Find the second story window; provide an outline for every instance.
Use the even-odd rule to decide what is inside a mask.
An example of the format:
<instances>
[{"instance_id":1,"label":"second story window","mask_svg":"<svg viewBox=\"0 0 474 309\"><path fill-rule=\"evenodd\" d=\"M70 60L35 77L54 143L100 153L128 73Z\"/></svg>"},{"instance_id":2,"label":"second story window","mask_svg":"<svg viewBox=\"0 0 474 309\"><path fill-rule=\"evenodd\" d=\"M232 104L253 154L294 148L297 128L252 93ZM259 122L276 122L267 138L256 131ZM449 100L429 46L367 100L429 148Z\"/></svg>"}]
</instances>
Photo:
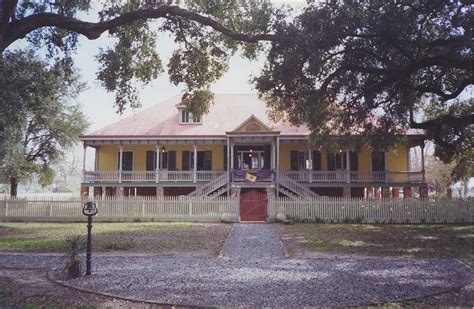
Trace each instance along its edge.
<instances>
[{"instance_id":1,"label":"second story window","mask_svg":"<svg viewBox=\"0 0 474 309\"><path fill-rule=\"evenodd\" d=\"M195 116L189 111L185 110L181 110L181 114L180 123L185 124L200 124L201 122L201 118L197 116Z\"/></svg>"}]
</instances>

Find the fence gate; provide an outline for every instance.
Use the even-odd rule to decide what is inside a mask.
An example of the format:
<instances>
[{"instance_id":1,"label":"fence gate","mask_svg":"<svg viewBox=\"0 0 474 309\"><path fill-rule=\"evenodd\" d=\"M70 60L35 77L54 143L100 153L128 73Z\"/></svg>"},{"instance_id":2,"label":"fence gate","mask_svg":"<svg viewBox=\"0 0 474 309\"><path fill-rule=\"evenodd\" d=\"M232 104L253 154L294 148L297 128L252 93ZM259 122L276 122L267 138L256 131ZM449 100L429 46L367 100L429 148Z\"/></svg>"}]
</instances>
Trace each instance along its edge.
<instances>
[{"instance_id":1,"label":"fence gate","mask_svg":"<svg viewBox=\"0 0 474 309\"><path fill-rule=\"evenodd\" d=\"M240 215L241 221L266 221L267 217L267 202L268 202L266 193L264 190L252 189L248 190L242 189L240 196Z\"/></svg>"}]
</instances>

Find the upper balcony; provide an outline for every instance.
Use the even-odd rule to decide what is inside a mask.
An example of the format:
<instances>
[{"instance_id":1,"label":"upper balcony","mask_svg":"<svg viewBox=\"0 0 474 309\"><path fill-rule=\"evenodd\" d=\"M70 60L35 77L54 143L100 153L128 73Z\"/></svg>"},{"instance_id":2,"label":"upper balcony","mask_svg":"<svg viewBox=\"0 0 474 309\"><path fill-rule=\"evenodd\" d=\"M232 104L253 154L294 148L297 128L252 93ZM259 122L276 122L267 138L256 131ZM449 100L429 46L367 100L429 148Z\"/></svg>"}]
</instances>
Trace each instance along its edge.
<instances>
[{"instance_id":1,"label":"upper balcony","mask_svg":"<svg viewBox=\"0 0 474 309\"><path fill-rule=\"evenodd\" d=\"M318 171L303 170L299 171L286 171L280 173L294 180L308 185L313 184L333 184L337 185L348 184L381 184L385 183L392 184L415 184L424 182L423 172L396 172L374 171L370 172L362 171ZM136 184L143 183L188 184L208 182L227 172L225 171L124 171L116 171L84 171L83 174L82 182L86 184ZM276 170L265 170L251 171L235 170L231 172L231 180L235 183L251 182L268 183L276 182ZM253 176L255 179L249 179ZM246 174L250 174L249 178Z\"/></svg>"},{"instance_id":2,"label":"upper balcony","mask_svg":"<svg viewBox=\"0 0 474 309\"><path fill-rule=\"evenodd\" d=\"M116 170L112 171L84 171L83 173L82 182L91 184L98 183L187 183L208 182L222 175L226 171L145 171L121 171Z\"/></svg>"},{"instance_id":3,"label":"upper balcony","mask_svg":"<svg viewBox=\"0 0 474 309\"><path fill-rule=\"evenodd\" d=\"M345 170L335 171L317 171L303 170L301 171L291 171L283 172L283 174L292 179L302 183L332 183L336 184L351 183L358 183L377 184L386 183L393 184L416 183L423 183L424 179L423 172L397 172L375 171L349 171Z\"/></svg>"}]
</instances>

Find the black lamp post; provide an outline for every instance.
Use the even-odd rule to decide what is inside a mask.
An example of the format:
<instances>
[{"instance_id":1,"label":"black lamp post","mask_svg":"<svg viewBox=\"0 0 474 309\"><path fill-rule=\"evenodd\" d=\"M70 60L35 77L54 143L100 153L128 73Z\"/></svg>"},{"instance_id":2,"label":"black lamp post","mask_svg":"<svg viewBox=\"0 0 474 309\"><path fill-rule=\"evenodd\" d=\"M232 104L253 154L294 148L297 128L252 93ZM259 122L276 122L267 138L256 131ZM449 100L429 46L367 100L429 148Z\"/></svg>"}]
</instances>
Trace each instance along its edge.
<instances>
[{"instance_id":1,"label":"black lamp post","mask_svg":"<svg viewBox=\"0 0 474 309\"><path fill-rule=\"evenodd\" d=\"M88 201L90 202L85 203L82 210L82 213L88 217L88 221L87 228L88 232L87 239L86 263L86 275L90 275L91 273L91 261L92 241L92 237L91 233L92 227L92 217L97 214L98 210L96 204L92 202Z\"/></svg>"}]
</instances>

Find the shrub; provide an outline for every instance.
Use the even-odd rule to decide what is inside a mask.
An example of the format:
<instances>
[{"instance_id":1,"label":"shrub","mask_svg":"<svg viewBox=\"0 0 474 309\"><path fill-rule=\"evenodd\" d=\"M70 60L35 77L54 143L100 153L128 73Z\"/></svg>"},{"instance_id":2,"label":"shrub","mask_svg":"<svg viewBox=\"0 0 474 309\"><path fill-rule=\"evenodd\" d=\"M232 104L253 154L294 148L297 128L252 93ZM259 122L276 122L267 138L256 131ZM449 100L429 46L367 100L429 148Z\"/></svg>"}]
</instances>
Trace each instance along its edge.
<instances>
[{"instance_id":1,"label":"shrub","mask_svg":"<svg viewBox=\"0 0 474 309\"><path fill-rule=\"evenodd\" d=\"M84 252L86 247L86 242L84 237L79 235L75 235L73 236L67 236L66 239L65 252L67 259L66 267L68 274L68 279L72 279L80 277L81 273L82 263L79 257L80 253Z\"/></svg>"}]
</instances>

